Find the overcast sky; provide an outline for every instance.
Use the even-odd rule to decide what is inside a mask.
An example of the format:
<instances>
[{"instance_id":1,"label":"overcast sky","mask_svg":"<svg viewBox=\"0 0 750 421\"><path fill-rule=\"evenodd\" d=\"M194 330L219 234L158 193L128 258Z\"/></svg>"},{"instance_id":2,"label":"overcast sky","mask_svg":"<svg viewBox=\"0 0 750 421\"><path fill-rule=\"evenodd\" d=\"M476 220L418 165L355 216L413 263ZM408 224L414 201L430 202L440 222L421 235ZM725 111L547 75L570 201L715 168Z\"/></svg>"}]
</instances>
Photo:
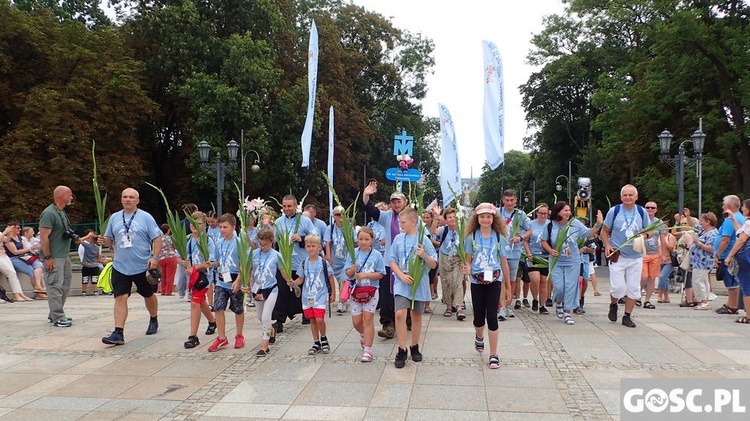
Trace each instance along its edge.
<instances>
[{"instance_id":1,"label":"overcast sky","mask_svg":"<svg viewBox=\"0 0 750 421\"><path fill-rule=\"evenodd\" d=\"M396 27L420 33L434 41L435 73L428 78L428 93L423 103L424 114L438 117L438 103L444 104L450 111L453 118L457 137L462 177L469 178L472 166L475 178L480 172L485 160L482 117L483 97L483 70L482 40L492 41L498 46L503 63L505 92L505 150L523 150L523 139L528 133L518 87L526 82L535 69L526 64L526 57L531 47L531 35L542 30L542 16L563 12L563 6L560 0L534 0L526 2L515 1L465 0L458 2L427 0L353 0L354 3L381 14L391 19Z\"/></svg>"}]
</instances>

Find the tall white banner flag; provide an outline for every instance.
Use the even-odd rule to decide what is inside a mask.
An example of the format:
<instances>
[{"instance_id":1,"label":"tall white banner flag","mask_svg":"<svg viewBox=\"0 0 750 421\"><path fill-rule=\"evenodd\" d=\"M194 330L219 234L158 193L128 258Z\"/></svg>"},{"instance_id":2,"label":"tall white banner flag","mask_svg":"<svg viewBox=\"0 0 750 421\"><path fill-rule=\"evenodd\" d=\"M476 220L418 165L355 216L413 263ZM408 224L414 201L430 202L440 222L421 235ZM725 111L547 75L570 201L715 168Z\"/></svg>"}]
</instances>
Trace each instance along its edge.
<instances>
[{"instance_id":1,"label":"tall white banner flag","mask_svg":"<svg viewBox=\"0 0 750 421\"><path fill-rule=\"evenodd\" d=\"M443 200L443 208L447 207L455 199L460 202L460 197L455 198L450 188L460 195L462 190L458 151L454 125L449 110L442 104L438 104L440 115L441 148L440 163L440 183Z\"/></svg>"},{"instance_id":2,"label":"tall white banner flag","mask_svg":"<svg viewBox=\"0 0 750 421\"><path fill-rule=\"evenodd\" d=\"M329 130L328 153L328 161L327 174L332 186L334 181L333 167L334 153L334 107L331 105L329 113ZM331 189L327 189L329 190L329 224L333 224L333 193Z\"/></svg>"},{"instance_id":3,"label":"tall white banner flag","mask_svg":"<svg viewBox=\"0 0 750 421\"><path fill-rule=\"evenodd\" d=\"M495 169L504 162L504 108L502 63L499 51L494 43L487 41L483 41L484 71L484 102L483 115L485 148L486 158L491 169Z\"/></svg>"},{"instance_id":4,"label":"tall white banner flag","mask_svg":"<svg viewBox=\"0 0 750 421\"><path fill-rule=\"evenodd\" d=\"M308 85L309 95L306 120L303 132L301 137L302 159L302 167L309 167L309 159L312 137L315 102L316 98L317 78L318 56L318 34L315 22L313 20L310 35L308 57Z\"/></svg>"}]
</instances>

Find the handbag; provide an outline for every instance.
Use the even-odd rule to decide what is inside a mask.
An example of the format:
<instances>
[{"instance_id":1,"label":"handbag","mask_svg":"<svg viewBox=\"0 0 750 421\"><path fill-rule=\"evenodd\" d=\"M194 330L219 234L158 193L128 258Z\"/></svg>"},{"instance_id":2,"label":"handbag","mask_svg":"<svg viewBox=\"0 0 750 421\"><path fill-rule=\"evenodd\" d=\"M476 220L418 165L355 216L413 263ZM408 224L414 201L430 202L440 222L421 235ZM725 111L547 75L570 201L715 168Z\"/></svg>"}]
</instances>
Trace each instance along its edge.
<instances>
[{"instance_id":1,"label":"handbag","mask_svg":"<svg viewBox=\"0 0 750 421\"><path fill-rule=\"evenodd\" d=\"M38 259L39 258L35 255L33 254L26 254L18 257L25 262L30 265L37 261Z\"/></svg>"},{"instance_id":2,"label":"handbag","mask_svg":"<svg viewBox=\"0 0 750 421\"><path fill-rule=\"evenodd\" d=\"M607 256L607 260L612 263L616 263L619 259L620 255L620 253L621 252L617 251Z\"/></svg>"},{"instance_id":3,"label":"handbag","mask_svg":"<svg viewBox=\"0 0 750 421\"><path fill-rule=\"evenodd\" d=\"M362 304L368 303L374 296L377 291L377 288L373 286L358 286L354 288L351 294L351 298L356 302Z\"/></svg>"},{"instance_id":4,"label":"handbag","mask_svg":"<svg viewBox=\"0 0 750 421\"><path fill-rule=\"evenodd\" d=\"M686 251L681 262L680 263L680 268L685 271L687 271L691 268L690 261L690 255L689 251Z\"/></svg>"},{"instance_id":5,"label":"handbag","mask_svg":"<svg viewBox=\"0 0 750 421\"><path fill-rule=\"evenodd\" d=\"M340 290L340 297L339 301L343 303L349 301L353 287L352 282L351 280L346 280L343 284Z\"/></svg>"}]
</instances>

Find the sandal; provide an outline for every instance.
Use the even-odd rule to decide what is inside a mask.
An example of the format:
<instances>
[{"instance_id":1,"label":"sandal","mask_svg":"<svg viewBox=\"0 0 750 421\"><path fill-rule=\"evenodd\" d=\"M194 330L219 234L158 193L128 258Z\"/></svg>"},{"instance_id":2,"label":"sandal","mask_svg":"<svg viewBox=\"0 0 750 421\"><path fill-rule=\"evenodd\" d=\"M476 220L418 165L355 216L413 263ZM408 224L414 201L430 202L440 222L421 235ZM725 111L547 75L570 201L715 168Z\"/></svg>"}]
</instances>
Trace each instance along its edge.
<instances>
[{"instance_id":1,"label":"sandal","mask_svg":"<svg viewBox=\"0 0 750 421\"><path fill-rule=\"evenodd\" d=\"M747 317L742 317L735 320L736 323L745 324L750 324L750 319Z\"/></svg>"},{"instance_id":2,"label":"sandal","mask_svg":"<svg viewBox=\"0 0 750 421\"><path fill-rule=\"evenodd\" d=\"M429 306L425 306L424 311L424 313L429 314L433 313L433 309L428 305Z\"/></svg>"},{"instance_id":3,"label":"sandal","mask_svg":"<svg viewBox=\"0 0 750 421\"><path fill-rule=\"evenodd\" d=\"M727 306L723 307L718 310L717 311L718 314L726 315L731 314L738 314L739 310L736 308L731 308Z\"/></svg>"},{"instance_id":4,"label":"sandal","mask_svg":"<svg viewBox=\"0 0 750 421\"><path fill-rule=\"evenodd\" d=\"M563 319L565 314L562 305L556 305L555 309L556 315L558 319Z\"/></svg>"},{"instance_id":5,"label":"sandal","mask_svg":"<svg viewBox=\"0 0 750 421\"><path fill-rule=\"evenodd\" d=\"M361 358L361 362L372 362L373 358L373 356L368 352L364 352Z\"/></svg>"},{"instance_id":6,"label":"sandal","mask_svg":"<svg viewBox=\"0 0 750 421\"><path fill-rule=\"evenodd\" d=\"M635 305L639 307L643 306L642 305L642 301L640 300L635 300Z\"/></svg>"},{"instance_id":7,"label":"sandal","mask_svg":"<svg viewBox=\"0 0 750 421\"><path fill-rule=\"evenodd\" d=\"M457 315L457 320L462 321L466 318L465 312L462 310L458 310Z\"/></svg>"},{"instance_id":8,"label":"sandal","mask_svg":"<svg viewBox=\"0 0 750 421\"><path fill-rule=\"evenodd\" d=\"M452 312L450 308L449 308L443 313L444 317L452 317Z\"/></svg>"},{"instance_id":9,"label":"sandal","mask_svg":"<svg viewBox=\"0 0 750 421\"><path fill-rule=\"evenodd\" d=\"M500 368L500 364L499 357L496 355L490 355L488 365L490 369L496 369Z\"/></svg>"},{"instance_id":10,"label":"sandal","mask_svg":"<svg viewBox=\"0 0 750 421\"><path fill-rule=\"evenodd\" d=\"M564 319L565 324L570 325L574 325L575 323L575 322L572 317L568 314L565 314Z\"/></svg>"},{"instance_id":11,"label":"sandal","mask_svg":"<svg viewBox=\"0 0 750 421\"><path fill-rule=\"evenodd\" d=\"M322 353L327 354L330 352L330 347L329 343L327 339L322 339L321 342L321 349Z\"/></svg>"},{"instance_id":12,"label":"sandal","mask_svg":"<svg viewBox=\"0 0 750 421\"><path fill-rule=\"evenodd\" d=\"M647 302L643 303L643 308L646 309L653 309L657 308L649 301L645 301Z\"/></svg>"},{"instance_id":13,"label":"sandal","mask_svg":"<svg viewBox=\"0 0 750 421\"><path fill-rule=\"evenodd\" d=\"M683 302L681 303L680 303L679 307L694 307L699 304L698 302L694 302L686 303L688 302ZM718 309L717 312L718 314Z\"/></svg>"},{"instance_id":14,"label":"sandal","mask_svg":"<svg viewBox=\"0 0 750 421\"><path fill-rule=\"evenodd\" d=\"M317 343L315 343L308 351L308 355L313 355L318 354L321 350L321 345Z\"/></svg>"},{"instance_id":15,"label":"sandal","mask_svg":"<svg viewBox=\"0 0 750 421\"><path fill-rule=\"evenodd\" d=\"M484 343L483 338L475 337L475 348L477 352L482 353L484 350Z\"/></svg>"}]
</instances>

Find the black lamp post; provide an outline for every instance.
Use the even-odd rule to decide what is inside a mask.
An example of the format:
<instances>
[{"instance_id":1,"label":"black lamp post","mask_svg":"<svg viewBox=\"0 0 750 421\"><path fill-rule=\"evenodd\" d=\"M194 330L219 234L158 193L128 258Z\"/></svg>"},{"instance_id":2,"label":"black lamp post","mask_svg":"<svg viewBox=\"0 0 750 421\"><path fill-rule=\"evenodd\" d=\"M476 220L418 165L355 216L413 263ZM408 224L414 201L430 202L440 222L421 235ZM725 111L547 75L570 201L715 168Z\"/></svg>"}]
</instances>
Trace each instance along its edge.
<instances>
[{"instance_id":1,"label":"black lamp post","mask_svg":"<svg viewBox=\"0 0 750 421\"><path fill-rule=\"evenodd\" d=\"M222 215L222 193L224 189L224 179L227 171L236 167L237 158L240 145L233 139L227 144L228 158L227 164L222 162L221 154L217 151L216 155L215 168L216 173L217 185L216 207L218 215ZM211 146L205 141L201 141L198 145L200 159L202 168L208 170L212 169L209 161Z\"/></svg>"},{"instance_id":2,"label":"black lamp post","mask_svg":"<svg viewBox=\"0 0 750 421\"><path fill-rule=\"evenodd\" d=\"M699 128L693 134L690 139L684 140L679 144L677 156L669 156L673 135L666 129L658 135L660 147L660 160L668 164L674 168L676 173L676 180L678 187L678 198L677 213L683 215L684 201L684 174L685 166L696 162L697 166L698 190L698 216L702 215L702 166L703 152L706 136L702 131L702 122L699 122ZM686 157L686 150L684 144L692 141L695 157L693 158Z\"/></svg>"}]
</instances>

